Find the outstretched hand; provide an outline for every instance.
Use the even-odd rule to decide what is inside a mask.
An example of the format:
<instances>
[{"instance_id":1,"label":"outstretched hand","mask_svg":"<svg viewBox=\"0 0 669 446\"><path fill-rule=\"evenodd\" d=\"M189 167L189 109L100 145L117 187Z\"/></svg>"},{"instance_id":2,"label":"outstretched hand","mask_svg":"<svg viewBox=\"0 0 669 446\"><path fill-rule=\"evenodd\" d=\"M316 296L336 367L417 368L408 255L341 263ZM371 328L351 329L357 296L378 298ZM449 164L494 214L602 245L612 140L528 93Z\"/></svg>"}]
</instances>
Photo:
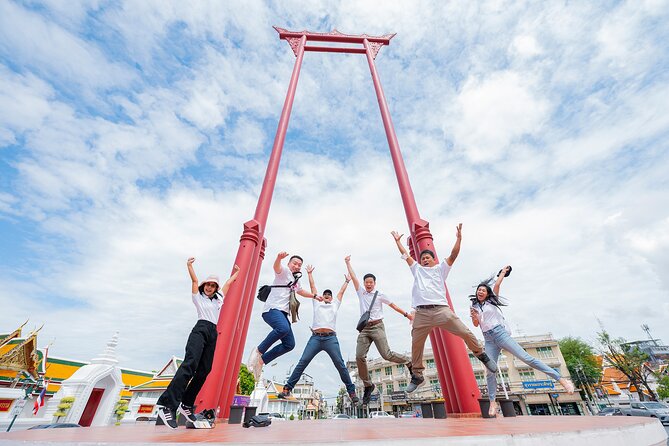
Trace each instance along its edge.
<instances>
[{"instance_id":1,"label":"outstretched hand","mask_svg":"<svg viewBox=\"0 0 669 446\"><path fill-rule=\"evenodd\" d=\"M351 256L352 255L347 255L344 259L346 263L350 262Z\"/></svg>"},{"instance_id":2,"label":"outstretched hand","mask_svg":"<svg viewBox=\"0 0 669 446\"><path fill-rule=\"evenodd\" d=\"M310 274L314 271L315 267L311 265L307 265L306 268L307 273Z\"/></svg>"},{"instance_id":3,"label":"outstretched hand","mask_svg":"<svg viewBox=\"0 0 669 446\"><path fill-rule=\"evenodd\" d=\"M392 235L396 242L401 242L401 238L402 238L404 234L400 234L396 231L391 231L391 235Z\"/></svg>"},{"instance_id":4,"label":"outstretched hand","mask_svg":"<svg viewBox=\"0 0 669 446\"><path fill-rule=\"evenodd\" d=\"M287 252L283 251L277 254L277 258L281 260L285 258L289 255Z\"/></svg>"},{"instance_id":5,"label":"outstretched hand","mask_svg":"<svg viewBox=\"0 0 669 446\"><path fill-rule=\"evenodd\" d=\"M350 282L351 278L350 274L344 274L345 280L347 283Z\"/></svg>"},{"instance_id":6,"label":"outstretched hand","mask_svg":"<svg viewBox=\"0 0 669 446\"><path fill-rule=\"evenodd\" d=\"M195 262L195 258L193 257L191 257L187 259L187 265L191 265Z\"/></svg>"},{"instance_id":7,"label":"outstretched hand","mask_svg":"<svg viewBox=\"0 0 669 446\"><path fill-rule=\"evenodd\" d=\"M459 223L456 227L456 237L457 239L461 239L462 236L461 231L462 227L462 223Z\"/></svg>"}]
</instances>

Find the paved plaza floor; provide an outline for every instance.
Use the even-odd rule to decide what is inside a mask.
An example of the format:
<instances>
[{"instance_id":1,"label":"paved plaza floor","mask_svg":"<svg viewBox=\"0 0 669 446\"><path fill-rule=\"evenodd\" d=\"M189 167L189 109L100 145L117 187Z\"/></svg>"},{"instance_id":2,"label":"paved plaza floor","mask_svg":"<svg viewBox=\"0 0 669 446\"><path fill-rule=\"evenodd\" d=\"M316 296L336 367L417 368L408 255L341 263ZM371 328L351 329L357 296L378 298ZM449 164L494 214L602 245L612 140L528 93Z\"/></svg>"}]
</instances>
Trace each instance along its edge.
<instances>
[{"instance_id":1,"label":"paved plaza floor","mask_svg":"<svg viewBox=\"0 0 669 446\"><path fill-rule=\"evenodd\" d=\"M0 434L0 446L11 445L35 446L46 445L105 445L122 444L136 446L168 443L186 445L218 444L233 445L333 445L338 444L419 445L508 445L519 446L542 445L597 446L666 446L667 434L664 427L655 419L639 417L552 417L524 417L493 419L378 419L287 421L277 421L265 428L244 428L240 425L218 424L211 430L178 429L173 431L164 426L142 424L85 428L22 431Z\"/></svg>"}]
</instances>

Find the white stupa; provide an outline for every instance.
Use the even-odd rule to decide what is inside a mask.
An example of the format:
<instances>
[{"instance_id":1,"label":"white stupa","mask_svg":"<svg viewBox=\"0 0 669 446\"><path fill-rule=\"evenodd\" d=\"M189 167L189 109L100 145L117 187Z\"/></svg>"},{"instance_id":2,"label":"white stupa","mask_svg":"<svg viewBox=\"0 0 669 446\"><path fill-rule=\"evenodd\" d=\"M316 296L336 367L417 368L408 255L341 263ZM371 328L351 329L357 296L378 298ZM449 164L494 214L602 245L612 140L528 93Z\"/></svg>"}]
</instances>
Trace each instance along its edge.
<instances>
[{"instance_id":1,"label":"white stupa","mask_svg":"<svg viewBox=\"0 0 669 446\"><path fill-rule=\"evenodd\" d=\"M83 426L101 426L110 424L114 418L114 407L120 397L120 392L124 385L122 380L122 376L116 356L116 347L118 343L118 332L116 332L101 355L92 359L91 363L80 368L69 378L63 382L60 389L49 402L46 415L52 417L63 397L69 396L74 397L74 401L66 416L60 418L58 422L77 423Z\"/></svg>"}]
</instances>

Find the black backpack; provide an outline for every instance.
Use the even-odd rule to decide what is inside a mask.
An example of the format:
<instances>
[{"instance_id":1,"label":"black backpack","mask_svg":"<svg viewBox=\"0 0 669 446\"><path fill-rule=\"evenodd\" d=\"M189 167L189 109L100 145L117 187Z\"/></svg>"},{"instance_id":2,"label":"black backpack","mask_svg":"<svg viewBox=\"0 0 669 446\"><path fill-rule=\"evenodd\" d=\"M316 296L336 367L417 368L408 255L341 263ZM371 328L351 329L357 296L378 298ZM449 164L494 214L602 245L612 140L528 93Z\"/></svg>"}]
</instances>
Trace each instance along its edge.
<instances>
[{"instance_id":1,"label":"black backpack","mask_svg":"<svg viewBox=\"0 0 669 446\"><path fill-rule=\"evenodd\" d=\"M268 416L262 415L255 415L247 421L243 423L243 428L256 427L266 427L271 424L271 420Z\"/></svg>"}]
</instances>

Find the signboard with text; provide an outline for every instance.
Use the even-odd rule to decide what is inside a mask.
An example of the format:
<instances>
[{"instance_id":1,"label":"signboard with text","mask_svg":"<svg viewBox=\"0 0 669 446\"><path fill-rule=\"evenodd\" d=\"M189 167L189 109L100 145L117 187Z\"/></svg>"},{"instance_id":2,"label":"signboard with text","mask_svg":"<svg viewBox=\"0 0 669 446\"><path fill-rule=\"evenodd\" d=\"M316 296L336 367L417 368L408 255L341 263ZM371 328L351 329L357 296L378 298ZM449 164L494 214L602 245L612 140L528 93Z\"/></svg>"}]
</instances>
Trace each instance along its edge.
<instances>
[{"instance_id":1,"label":"signboard with text","mask_svg":"<svg viewBox=\"0 0 669 446\"><path fill-rule=\"evenodd\" d=\"M522 384L524 389L553 389L554 387L554 382L551 380L539 380L535 381L523 381Z\"/></svg>"},{"instance_id":2,"label":"signboard with text","mask_svg":"<svg viewBox=\"0 0 669 446\"><path fill-rule=\"evenodd\" d=\"M393 391L390 395L392 401L406 400L407 396L406 391Z\"/></svg>"},{"instance_id":3,"label":"signboard with text","mask_svg":"<svg viewBox=\"0 0 669 446\"><path fill-rule=\"evenodd\" d=\"M141 404L139 408L137 413L140 414L150 414L153 412L154 406L155 405L145 404Z\"/></svg>"},{"instance_id":4,"label":"signboard with text","mask_svg":"<svg viewBox=\"0 0 669 446\"><path fill-rule=\"evenodd\" d=\"M231 405L240 406L249 406L250 402L250 396L242 395L234 395L233 400L233 404Z\"/></svg>"},{"instance_id":5,"label":"signboard with text","mask_svg":"<svg viewBox=\"0 0 669 446\"><path fill-rule=\"evenodd\" d=\"M14 401L14 399L0 399L0 413L3 412L9 412L10 408L12 405Z\"/></svg>"}]
</instances>

